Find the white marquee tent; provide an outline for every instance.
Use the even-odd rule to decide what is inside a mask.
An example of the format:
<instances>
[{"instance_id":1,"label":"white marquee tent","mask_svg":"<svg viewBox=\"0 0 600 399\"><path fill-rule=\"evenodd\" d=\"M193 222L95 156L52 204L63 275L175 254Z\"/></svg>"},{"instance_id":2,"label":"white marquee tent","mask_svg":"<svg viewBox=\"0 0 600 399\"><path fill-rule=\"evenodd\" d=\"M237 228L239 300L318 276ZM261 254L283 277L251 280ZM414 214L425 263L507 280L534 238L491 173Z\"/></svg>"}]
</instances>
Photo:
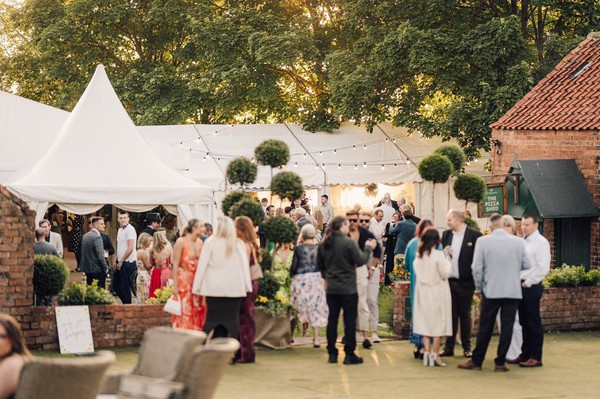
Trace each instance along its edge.
<instances>
[{"instance_id":1,"label":"white marquee tent","mask_svg":"<svg viewBox=\"0 0 600 399\"><path fill-rule=\"evenodd\" d=\"M105 72L104 67L100 65L73 111L68 117L54 141L47 147L47 151L33 167L8 185L8 189L30 204L40 218L50 204L55 203L72 213L87 214L95 211L105 204L113 204L123 209L139 212L149 210L160 204L165 205L167 210L180 216L183 221L195 216L210 218L212 211L213 189L182 175L165 164L150 148L139 134L113 89ZM24 145L35 147L34 142Z\"/></svg>"}]
</instances>

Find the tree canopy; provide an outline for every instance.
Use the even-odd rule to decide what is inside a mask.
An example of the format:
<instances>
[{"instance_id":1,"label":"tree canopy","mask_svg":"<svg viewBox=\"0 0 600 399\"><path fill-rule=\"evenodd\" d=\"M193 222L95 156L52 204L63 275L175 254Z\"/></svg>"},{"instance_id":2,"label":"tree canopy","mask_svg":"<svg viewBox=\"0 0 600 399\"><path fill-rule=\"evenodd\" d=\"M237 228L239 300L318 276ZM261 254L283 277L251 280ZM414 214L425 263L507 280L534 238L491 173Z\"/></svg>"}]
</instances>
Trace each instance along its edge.
<instances>
[{"instance_id":1,"label":"tree canopy","mask_svg":"<svg viewBox=\"0 0 600 399\"><path fill-rule=\"evenodd\" d=\"M506 112L571 49L591 31L600 30L600 2L587 0L562 1L498 0L480 1L402 0L152 0L28 0L22 3L0 2L0 88L34 100L65 109L73 108L98 63L104 63L116 90L136 124L299 122L308 130L332 131L343 120L352 120L369 128L386 120L425 135L457 140L469 158L490 147L490 124Z\"/></svg>"}]
</instances>

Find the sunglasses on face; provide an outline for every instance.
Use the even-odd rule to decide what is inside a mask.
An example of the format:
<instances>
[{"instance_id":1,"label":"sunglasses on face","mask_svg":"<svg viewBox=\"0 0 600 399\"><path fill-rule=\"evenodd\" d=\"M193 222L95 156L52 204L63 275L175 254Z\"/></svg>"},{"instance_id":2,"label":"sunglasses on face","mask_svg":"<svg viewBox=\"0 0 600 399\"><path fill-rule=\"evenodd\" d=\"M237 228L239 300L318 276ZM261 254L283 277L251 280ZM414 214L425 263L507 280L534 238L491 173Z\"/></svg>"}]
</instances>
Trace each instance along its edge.
<instances>
[{"instance_id":1,"label":"sunglasses on face","mask_svg":"<svg viewBox=\"0 0 600 399\"><path fill-rule=\"evenodd\" d=\"M370 221L370 219L362 219L358 222L363 223L369 223Z\"/></svg>"},{"instance_id":2,"label":"sunglasses on face","mask_svg":"<svg viewBox=\"0 0 600 399\"><path fill-rule=\"evenodd\" d=\"M351 223L357 223L358 221L358 219L349 219L347 220Z\"/></svg>"}]
</instances>

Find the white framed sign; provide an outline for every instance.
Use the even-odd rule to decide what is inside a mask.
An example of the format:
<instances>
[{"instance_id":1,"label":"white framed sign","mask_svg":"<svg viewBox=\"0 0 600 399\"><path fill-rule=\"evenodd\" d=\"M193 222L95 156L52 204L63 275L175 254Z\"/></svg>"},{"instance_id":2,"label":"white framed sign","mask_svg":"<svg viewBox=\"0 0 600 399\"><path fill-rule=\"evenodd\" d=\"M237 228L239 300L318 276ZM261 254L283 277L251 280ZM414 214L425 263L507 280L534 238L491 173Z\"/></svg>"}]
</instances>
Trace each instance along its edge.
<instances>
[{"instance_id":1,"label":"white framed sign","mask_svg":"<svg viewBox=\"0 0 600 399\"><path fill-rule=\"evenodd\" d=\"M83 354L94 353L94 349L89 310L88 306L64 306L62 307L55 307L56 320L61 354Z\"/></svg>"}]
</instances>

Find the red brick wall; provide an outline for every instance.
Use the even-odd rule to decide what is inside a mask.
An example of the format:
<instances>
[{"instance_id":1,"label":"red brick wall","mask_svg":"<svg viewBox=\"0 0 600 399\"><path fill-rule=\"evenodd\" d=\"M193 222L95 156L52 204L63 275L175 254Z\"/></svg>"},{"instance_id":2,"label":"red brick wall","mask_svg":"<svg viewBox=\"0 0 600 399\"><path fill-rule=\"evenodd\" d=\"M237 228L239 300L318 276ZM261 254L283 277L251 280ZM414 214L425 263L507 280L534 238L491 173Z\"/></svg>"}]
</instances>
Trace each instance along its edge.
<instances>
[{"instance_id":1,"label":"red brick wall","mask_svg":"<svg viewBox=\"0 0 600 399\"><path fill-rule=\"evenodd\" d=\"M33 253L35 213L29 209L27 205L7 191L5 187L0 186L0 312L15 314L17 307L25 306L30 307L33 303L33 291L32 287L33 271Z\"/></svg>"},{"instance_id":2,"label":"red brick wall","mask_svg":"<svg viewBox=\"0 0 600 399\"><path fill-rule=\"evenodd\" d=\"M600 163L597 158L600 154L600 131L569 131L541 130L537 131L525 130L503 130L493 129L491 138L499 140L502 144L502 155L492 152L492 174L507 174L516 152L519 159L575 159L578 166L585 180L589 191L592 195L596 206L600 208ZM600 222L592 222L591 268L600 268ZM551 241L553 261L555 261L555 255L554 224L550 221L545 221L544 235Z\"/></svg>"},{"instance_id":3,"label":"red brick wall","mask_svg":"<svg viewBox=\"0 0 600 399\"><path fill-rule=\"evenodd\" d=\"M23 202L7 191L5 187L0 186L0 311L15 316L20 322L29 349L58 349L58 340L54 307L33 307L33 253L35 213ZM138 344L145 330L154 326L167 326L171 324L171 316L163 311L160 305L97 305L89 307L95 347L100 348Z\"/></svg>"},{"instance_id":4,"label":"red brick wall","mask_svg":"<svg viewBox=\"0 0 600 399\"><path fill-rule=\"evenodd\" d=\"M575 288L546 288L541 304L541 313L545 331L559 331L596 330L600 329L600 287L579 287ZM403 339L408 337L410 321L404 318L404 302L409 294L409 283L395 283L394 288L394 332ZM479 321L479 308L473 315L475 322L473 336L477 333Z\"/></svg>"}]
</instances>

